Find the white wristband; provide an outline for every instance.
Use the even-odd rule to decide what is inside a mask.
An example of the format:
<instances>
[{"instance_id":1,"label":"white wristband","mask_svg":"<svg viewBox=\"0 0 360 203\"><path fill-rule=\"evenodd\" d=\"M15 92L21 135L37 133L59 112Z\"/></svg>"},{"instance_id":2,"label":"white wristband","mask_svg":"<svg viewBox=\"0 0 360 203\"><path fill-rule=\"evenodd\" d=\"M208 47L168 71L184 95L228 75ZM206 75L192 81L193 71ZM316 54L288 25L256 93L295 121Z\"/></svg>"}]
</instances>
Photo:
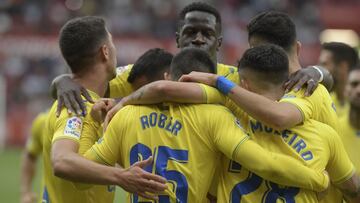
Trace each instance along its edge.
<instances>
[{"instance_id":1,"label":"white wristband","mask_svg":"<svg viewBox=\"0 0 360 203\"><path fill-rule=\"evenodd\" d=\"M319 67L315 66L312 66L314 69L318 71L320 75L320 79L317 81L320 83L323 81L324 77L323 73L322 72Z\"/></svg>"}]
</instances>

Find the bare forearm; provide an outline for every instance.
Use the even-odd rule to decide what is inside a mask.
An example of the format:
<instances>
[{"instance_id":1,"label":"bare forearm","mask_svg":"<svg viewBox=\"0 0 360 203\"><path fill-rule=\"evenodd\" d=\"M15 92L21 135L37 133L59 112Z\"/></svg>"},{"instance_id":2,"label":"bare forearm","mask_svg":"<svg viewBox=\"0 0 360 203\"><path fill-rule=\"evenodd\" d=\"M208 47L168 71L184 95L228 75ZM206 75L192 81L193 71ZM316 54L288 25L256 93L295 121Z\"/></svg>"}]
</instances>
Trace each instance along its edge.
<instances>
[{"instance_id":1,"label":"bare forearm","mask_svg":"<svg viewBox=\"0 0 360 203\"><path fill-rule=\"evenodd\" d=\"M25 151L23 155L22 161L21 176L21 193L24 193L32 191L31 185L34 178L36 167L37 158L35 157L26 151Z\"/></svg>"},{"instance_id":2,"label":"bare forearm","mask_svg":"<svg viewBox=\"0 0 360 203\"><path fill-rule=\"evenodd\" d=\"M242 88L237 86L232 89L228 95L237 105L251 116L257 120L264 122L268 125L280 130L292 127L301 122L301 113L297 110L295 106L289 106L292 104L277 102L273 101L263 96L253 93Z\"/></svg>"},{"instance_id":3,"label":"bare forearm","mask_svg":"<svg viewBox=\"0 0 360 203\"><path fill-rule=\"evenodd\" d=\"M191 103L202 103L206 102L201 88L198 84L194 83L189 83L161 80L163 81L157 81L146 85L136 91L132 94L126 97L122 101L124 105L135 104L152 104L164 102L168 102Z\"/></svg>"},{"instance_id":4,"label":"bare forearm","mask_svg":"<svg viewBox=\"0 0 360 203\"><path fill-rule=\"evenodd\" d=\"M339 185L336 186L341 190L341 191L344 195L348 203L356 203L360 202L360 178L356 175L354 174L350 179Z\"/></svg>"},{"instance_id":5,"label":"bare forearm","mask_svg":"<svg viewBox=\"0 0 360 203\"><path fill-rule=\"evenodd\" d=\"M55 175L59 177L73 181L81 182L85 183L100 184L105 185L118 184L118 178L115 167L111 167L99 164L88 160L76 153L69 153L55 160L53 166Z\"/></svg>"}]
</instances>

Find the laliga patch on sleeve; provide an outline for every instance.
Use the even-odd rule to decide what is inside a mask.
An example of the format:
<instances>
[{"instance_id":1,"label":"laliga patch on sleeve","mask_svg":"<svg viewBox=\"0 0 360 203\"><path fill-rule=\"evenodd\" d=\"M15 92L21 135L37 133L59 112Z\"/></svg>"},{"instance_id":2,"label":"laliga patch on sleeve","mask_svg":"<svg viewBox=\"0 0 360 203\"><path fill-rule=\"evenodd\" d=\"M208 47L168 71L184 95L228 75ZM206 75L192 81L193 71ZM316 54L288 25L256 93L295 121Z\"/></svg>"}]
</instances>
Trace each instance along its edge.
<instances>
[{"instance_id":1,"label":"laliga patch on sleeve","mask_svg":"<svg viewBox=\"0 0 360 203\"><path fill-rule=\"evenodd\" d=\"M130 66L128 65L126 66L121 66L116 68L116 75L120 75L130 68Z\"/></svg>"},{"instance_id":2,"label":"laliga patch on sleeve","mask_svg":"<svg viewBox=\"0 0 360 203\"><path fill-rule=\"evenodd\" d=\"M69 119L68 119L65 127L64 134L64 135L72 137L78 139L80 138L82 129L82 119L78 117L73 117Z\"/></svg>"}]
</instances>

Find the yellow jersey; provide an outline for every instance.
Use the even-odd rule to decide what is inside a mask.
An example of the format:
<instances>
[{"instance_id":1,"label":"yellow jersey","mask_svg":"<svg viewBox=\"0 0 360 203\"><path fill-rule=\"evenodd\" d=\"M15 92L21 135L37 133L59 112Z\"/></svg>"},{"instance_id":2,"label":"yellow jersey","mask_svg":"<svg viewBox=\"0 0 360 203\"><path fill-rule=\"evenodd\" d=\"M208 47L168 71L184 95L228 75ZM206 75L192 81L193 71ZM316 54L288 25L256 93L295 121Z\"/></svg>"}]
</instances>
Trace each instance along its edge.
<instances>
[{"instance_id":1,"label":"yellow jersey","mask_svg":"<svg viewBox=\"0 0 360 203\"><path fill-rule=\"evenodd\" d=\"M51 152L52 144L58 140L63 139L71 139L79 144L79 154L84 154L100 137L99 131L100 125L93 120L90 114L88 114L84 117L69 115L64 107L59 117L56 117L57 101L55 101L49 112L48 118L45 124L45 131L43 141L44 146L43 149L43 154L44 174L45 184L42 197L42 202L49 203L80 203L92 203L99 202L108 203L113 202L115 186L105 186L95 185L89 189L85 190L81 190L77 189L74 183L70 181L56 177L53 172L51 157ZM95 100L100 97L92 92L88 91L93 99ZM92 105L91 103L86 102L87 112L90 112Z\"/></svg>"},{"instance_id":2,"label":"yellow jersey","mask_svg":"<svg viewBox=\"0 0 360 203\"><path fill-rule=\"evenodd\" d=\"M127 80L133 64L130 64L126 66L118 67L116 70L117 75L114 79L109 82L110 94L110 98L122 98L131 94L134 90L132 86ZM237 85L239 82L239 78L237 70L237 68L232 66L227 65L218 63L217 66L217 74L223 76L236 83Z\"/></svg>"},{"instance_id":3,"label":"yellow jersey","mask_svg":"<svg viewBox=\"0 0 360 203\"><path fill-rule=\"evenodd\" d=\"M311 96L306 97L304 94L306 89L304 87L297 92L292 91L284 95L280 102L288 102L296 106L303 115L303 121L309 119L313 119L328 125L330 126L338 132L339 132L338 115L337 117L335 106L328 91L323 85L319 84L318 86Z\"/></svg>"},{"instance_id":4,"label":"yellow jersey","mask_svg":"<svg viewBox=\"0 0 360 203\"><path fill-rule=\"evenodd\" d=\"M249 129L252 139L264 148L268 149L269 151L286 154L304 163L309 167L318 170L326 169L333 183L340 183L353 176L354 168L346 153L336 132L330 127L317 121L311 119L306 121L301 125L288 130L278 131L266 126L260 122L249 118L249 124L246 125ZM315 192L308 190L291 187L287 187L265 180L244 168L239 164L229 159L224 158L222 161L222 170L220 174L220 181L218 187L218 202L235 202L239 203L254 202L274 203L279 201L306 203L318 202Z\"/></svg>"},{"instance_id":5,"label":"yellow jersey","mask_svg":"<svg viewBox=\"0 0 360 203\"><path fill-rule=\"evenodd\" d=\"M357 170L357 174L360 175L360 158L359 154L360 142L360 129L356 129L352 127L349 121L349 113L348 113L341 117L339 122L340 126L341 138L345 146L345 148L352 162Z\"/></svg>"},{"instance_id":6,"label":"yellow jersey","mask_svg":"<svg viewBox=\"0 0 360 203\"><path fill-rule=\"evenodd\" d=\"M322 177L318 177L314 170L307 170L303 165L292 162L292 158L283 157L259 149L253 143L248 141L248 136L243 130L238 120L224 106L203 104L195 105L187 105L171 104L167 106L160 105L142 106L126 106L117 113L111 121L103 138L86 153L85 157L103 164L112 165L118 163L126 168L138 161L153 156L155 160L153 165L144 170L163 176L168 180L169 188L166 194L160 195L160 202L204 202L216 168L219 164L219 159L222 154L235 160L246 162L241 156L255 153L268 162L278 160L279 165L272 165L274 171L283 171L282 164L292 165L297 175L300 170L302 175L296 178L290 177L274 177L274 181L282 182L289 180L293 184L315 189L327 184ZM260 175L264 175L262 170L257 170L258 165L247 162L246 166L252 166ZM140 201L138 196L132 195L127 200ZM254 146L249 148L243 145Z\"/></svg>"},{"instance_id":7,"label":"yellow jersey","mask_svg":"<svg viewBox=\"0 0 360 203\"><path fill-rule=\"evenodd\" d=\"M340 102L335 92L331 92L331 94L330 94L332 99L334 103L334 104L338 117L341 117L347 114L349 110L350 106L348 102L348 101L343 102L345 103Z\"/></svg>"},{"instance_id":8,"label":"yellow jersey","mask_svg":"<svg viewBox=\"0 0 360 203\"><path fill-rule=\"evenodd\" d=\"M29 135L26 145L26 150L31 154L36 157L40 155L42 153L43 147L43 138L44 128L47 117L48 112L44 112L37 115L32 124L30 137Z\"/></svg>"}]
</instances>

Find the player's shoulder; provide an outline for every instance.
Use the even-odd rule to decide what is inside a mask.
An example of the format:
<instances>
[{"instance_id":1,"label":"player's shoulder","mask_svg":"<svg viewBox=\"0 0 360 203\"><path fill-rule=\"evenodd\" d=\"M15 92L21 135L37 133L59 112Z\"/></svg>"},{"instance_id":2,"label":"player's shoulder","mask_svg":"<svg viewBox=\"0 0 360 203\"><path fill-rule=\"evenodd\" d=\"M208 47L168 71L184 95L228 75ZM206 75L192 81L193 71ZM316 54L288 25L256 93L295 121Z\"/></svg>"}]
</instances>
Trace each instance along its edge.
<instances>
[{"instance_id":1,"label":"player's shoulder","mask_svg":"<svg viewBox=\"0 0 360 203\"><path fill-rule=\"evenodd\" d=\"M131 70L133 66L133 64L127 64L129 65L121 66L117 67L116 70L116 75L119 76L128 74Z\"/></svg>"},{"instance_id":2,"label":"player's shoulder","mask_svg":"<svg viewBox=\"0 0 360 203\"><path fill-rule=\"evenodd\" d=\"M236 73L238 69L237 67L230 65L219 63L217 63L217 71L219 72L223 72L228 71L226 72L230 71L232 73Z\"/></svg>"},{"instance_id":3,"label":"player's shoulder","mask_svg":"<svg viewBox=\"0 0 360 203\"><path fill-rule=\"evenodd\" d=\"M231 111L226 107L222 105L218 104L193 104L189 105L186 105L181 108L188 108L197 113L200 115L209 115L210 117L217 116L225 114L231 114ZM215 118L219 119L219 117L217 117Z\"/></svg>"}]
</instances>

